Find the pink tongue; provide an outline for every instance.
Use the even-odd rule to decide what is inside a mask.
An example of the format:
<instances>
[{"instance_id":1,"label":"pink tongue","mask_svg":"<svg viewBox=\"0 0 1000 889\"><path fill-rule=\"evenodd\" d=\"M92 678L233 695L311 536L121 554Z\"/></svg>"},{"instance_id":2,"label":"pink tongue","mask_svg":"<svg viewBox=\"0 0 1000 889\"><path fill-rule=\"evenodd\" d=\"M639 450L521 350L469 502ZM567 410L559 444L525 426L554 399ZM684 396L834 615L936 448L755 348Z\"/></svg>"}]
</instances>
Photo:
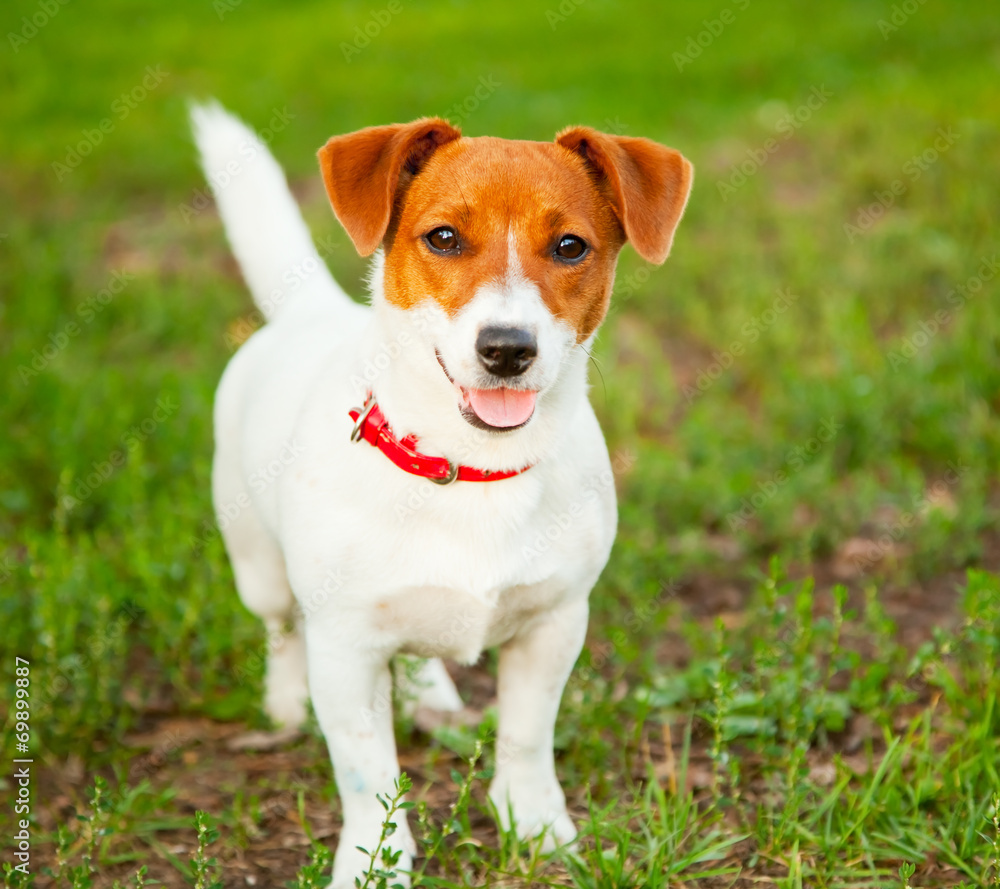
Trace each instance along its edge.
<instances>
[{"instance_id":1,"label":"pink tongue","mask_svg":"<svg viewBox=\"0 0 1000 889\"><path fill-rule=\"evenodd\" d=\"M500 388L488 390L478 389L468 389L469 401L473 410L480 419L491 426L502 427L518 426L526 421L533 413L537 393L533 391Z\"/></svg>"}]
</instances>

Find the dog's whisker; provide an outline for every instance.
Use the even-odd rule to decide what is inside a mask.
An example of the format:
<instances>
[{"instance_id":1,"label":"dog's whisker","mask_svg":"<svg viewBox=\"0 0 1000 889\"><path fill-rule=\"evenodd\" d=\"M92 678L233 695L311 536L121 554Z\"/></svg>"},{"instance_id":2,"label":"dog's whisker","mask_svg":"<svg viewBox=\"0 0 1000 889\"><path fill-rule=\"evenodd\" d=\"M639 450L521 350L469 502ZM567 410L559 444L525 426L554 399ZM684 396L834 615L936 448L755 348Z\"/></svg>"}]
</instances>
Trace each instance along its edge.
<instances>
[{"instance_id":1,"label":"dog's whisker","mask_svg":"<svg viewBox=\"0 0 1000 889\"><path fill-rule=\"evenodd\" d=\"M605 404L606 407L608 404L608 400L606 382L598 360L591 350L586 347L586 345L581 346L587 355L590 363L592 363L601 381Z\"/></svg>"}]
</instances>

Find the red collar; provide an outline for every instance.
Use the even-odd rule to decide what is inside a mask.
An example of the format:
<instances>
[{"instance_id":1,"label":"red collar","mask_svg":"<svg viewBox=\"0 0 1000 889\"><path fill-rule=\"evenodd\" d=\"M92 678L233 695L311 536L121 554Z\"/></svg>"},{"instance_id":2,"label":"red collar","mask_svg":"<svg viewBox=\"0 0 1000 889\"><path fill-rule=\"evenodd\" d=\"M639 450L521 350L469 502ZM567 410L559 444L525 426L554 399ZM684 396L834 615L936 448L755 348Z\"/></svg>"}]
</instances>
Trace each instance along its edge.
<instances>
[{"instance_id":1,"label":"red collar","mask_svg":"<svg viewBox=\"0 0 1000 889\"><path fill-rule=\"evenodd\" d=\"M445 485L455 481L495 481L510 478L526 471L532 464L514 471L499 471L483 470L463 465L457 466L444 457L438 457L421 454L416 450L417 438L411 435L399 440L392 432L373 395L369 393L364 406L360 408L352 408L349 412L352 419L356 421L351 436L352 441L364 440L380 450L397 466L408 473L427 478L436 483Z\"/></svg>"}]
</instances>

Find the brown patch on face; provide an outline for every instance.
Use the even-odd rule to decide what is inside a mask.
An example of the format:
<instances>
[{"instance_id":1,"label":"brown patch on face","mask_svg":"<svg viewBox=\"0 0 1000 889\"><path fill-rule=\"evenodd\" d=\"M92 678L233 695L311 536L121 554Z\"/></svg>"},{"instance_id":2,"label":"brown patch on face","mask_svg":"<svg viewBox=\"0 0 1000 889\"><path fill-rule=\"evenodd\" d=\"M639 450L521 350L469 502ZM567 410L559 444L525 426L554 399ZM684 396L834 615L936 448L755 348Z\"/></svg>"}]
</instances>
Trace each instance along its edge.
<instances>
[{"instance_id":1,"label":"brown patch on face","mask_svg":"<svg viewBox=\"0 0 1000 889\"><path fill-rule=\"evenodd\" d=\"M331 138L318 153L321 171L333 209L361 255L368 255L375 251L383 239L390 224L394 206L406 184L420 169L439 146L460 138L460 132L440 118L424 118L408 124L395 124L370 128Z\"/></svg>"},{"instance_id":2,"label":"brown patch on face","mask_svg":"<svg viewBox=\"0 0 1000 889\"><path fill-rule=\"evenodd\" d=\"M501 283L510 270L509 239L512 234L522 276L537 287L552 314L576 331L577 342L584 342L596 329L607 311L617 256L626 238L605 185L592 174L582 156L559 144L483 138L462 138L439 147L420 172L401 189L385 244L385 295L390 304L409 309L430 298L452 317L488 282ZM441 227L453 229L459 239L458 255L437 255L428 245L424 236ZM559 261L553 253L564 235L581 237L590 249L576 264Z\"/></svg>"}]
</instances>

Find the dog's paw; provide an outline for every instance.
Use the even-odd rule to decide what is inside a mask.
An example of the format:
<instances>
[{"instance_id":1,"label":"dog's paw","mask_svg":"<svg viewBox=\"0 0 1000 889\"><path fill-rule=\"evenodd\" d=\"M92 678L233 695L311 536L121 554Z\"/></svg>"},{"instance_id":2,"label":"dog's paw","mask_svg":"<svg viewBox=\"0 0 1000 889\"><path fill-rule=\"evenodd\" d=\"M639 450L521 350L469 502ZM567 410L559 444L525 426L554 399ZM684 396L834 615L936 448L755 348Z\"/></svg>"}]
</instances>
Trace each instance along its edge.
<instances>
[{"instance_id":1,"label":"dog's paw","mask_svg":"<svg viewBox=\"0 0 1000 889\"><path fill-rule=\"evenodd\" d=\"M272 731L251 731L242 733L231 738L227 742L228 749L235 751L265 751L272 750L283 745L296 738L301 733L297 727L291 727Z\"/></svg>"},{"instance_id":2,"label":"dog's paw","mask_svg":"<svg viewBox=\"0 0 1000 889\"><path fill-rule=\"evenodd\" d=\"M560 846L571 844L577 835L576 828L567 811L563 792L555 779L540 781L534 784L516 784L504 780L502 774L492 785L489 794L490 798L497 810L501 825L505 831L513 827L521 840L541 839L541 852L549 852Z\"/></svg>"},{"instance_id":3,"label":"dog's paw","mask_svg":"<svg viewBox=\"0 0 1000 889\"><path fill-rule=\"evenodd\" d=\"M566 846L573 848L577 832L576 828L565 807L559 814L547 813L538 821L542 824L532 829L522 829L518 822L518 834L522 839L541 838L541 851L545 853L552 852L557 848Z\"/></svg>"},{"instance_id":4,"label":"dog's paw","mask_svg":"<svg viewBox=\"0 0 1000 889\"><path fill-rule=\"evenodd\" d=\"M328 889L355 889L355 879L359 878L363 886L371 861L370 855L363 852L358 847L370 850L376 850L381 829L381 824L377 832L350 832L345 829L341 834L334 862L332 883ZM407 889L410 885L410 875L413 857L416 852L416 845L406 823L400 818L396 818L398 829L387 842L388 849L401 851L399 859L393 868L396 876L388 880L388 885L399 885ZM381 854L375 863L376 867L381 867Z\"/></svg>"},{"instance_id":5,"label":"dog's paw","mask_svg":"<svg viewBox=\"0 0 1000 889\"><path fill-rule=\"evenodd\" d=\"M307 704L308 694L296 693L283 693L279 690L272 691L269 687L265 696L264 709L273 722L283 730L297 731L305 724L308 715Z\"/></svg>"},{"instance_id":6,"label":"dog's paw","mask_svg":"<svg viewBox=\"0 0 1000 889\"><path fill-rule=\"evenodd\" d=\"M473 708L463 708L456 712L418 707L412 714L414 725L421 731L427 734L431 734L438 729L444 727L476 727L482 722L483 715L480 711Z\"/></svg>"},{"instance_id":7,"label":"dog's paw","mask_svg":"<svg viewBox=\"0 0 1000 889\"><path fill-rule=\"evenodd\" d=\"M264 709L276 726L286 729L297 729L304 725L307 719L309 694L305 678L288 669L281 669L285 666L272 658L266 679L264 702Z\"/></svg>"}]
</instances>

